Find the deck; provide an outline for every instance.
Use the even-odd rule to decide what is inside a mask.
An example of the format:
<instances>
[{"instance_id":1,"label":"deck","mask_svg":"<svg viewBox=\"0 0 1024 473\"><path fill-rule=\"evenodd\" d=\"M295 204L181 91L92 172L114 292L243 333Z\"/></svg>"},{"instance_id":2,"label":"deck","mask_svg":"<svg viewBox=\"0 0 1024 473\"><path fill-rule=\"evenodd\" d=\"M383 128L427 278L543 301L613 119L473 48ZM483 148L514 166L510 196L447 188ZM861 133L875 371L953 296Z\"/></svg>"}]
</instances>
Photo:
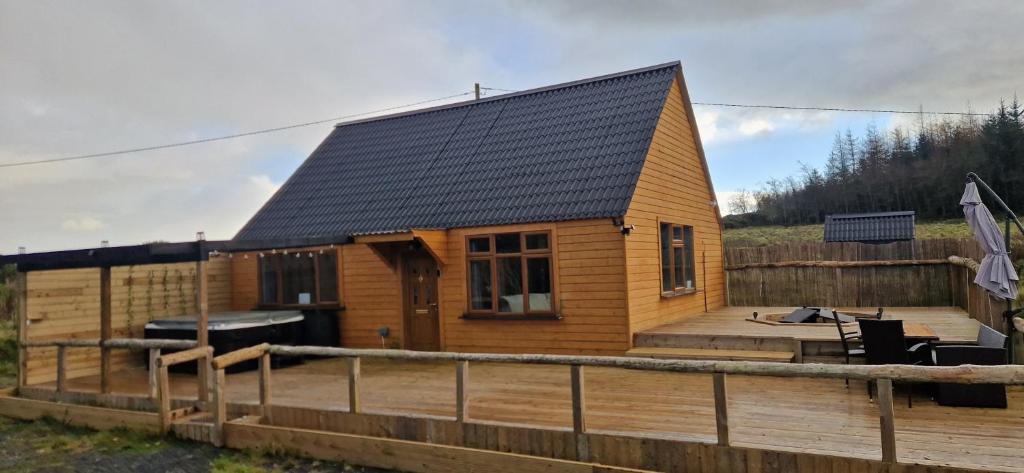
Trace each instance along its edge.
<instances>
[{"instance_id":1,"label":"deck","mask_svg":"<svg viewBox=\"0 0 1024 473\"><path fill-rule=\"evenodd\" d=\"M863 383L853 381L848 389L841 380L825 380L732 376L729 382L729 402L732 443L737 446L875 459L880 458L878 408L869 400ZM650 372L591 367L587 372L587 423L589 431L715 443L716 431L711 375ZM941 407L918 393L912 409L907 408L905 392L897 392L895 409L897 448L900 461L1010 471L1024 471L1019 447L1024 443L1024 386L1009 389L1009 410ZM469 417L475 421L571 429L570 376L565 366L482 364L472 365L469 386ZM361 377L363 412L383 414L454 416L454 365L436 362L403 362L364 359ZM274 370L273 404L341 411L348 409L347 369L343 359L326 359ZM249 372L227 376L227 401L257 404L257 374ZM113 393L144 395L149 391L145 370L120 371L113 379ZM196 396L195 376L172 375L171 388L176 397L188 398ZM97 376L67 380L68 390L97 392L100 383Z\"/></svg>"}]
</instances>

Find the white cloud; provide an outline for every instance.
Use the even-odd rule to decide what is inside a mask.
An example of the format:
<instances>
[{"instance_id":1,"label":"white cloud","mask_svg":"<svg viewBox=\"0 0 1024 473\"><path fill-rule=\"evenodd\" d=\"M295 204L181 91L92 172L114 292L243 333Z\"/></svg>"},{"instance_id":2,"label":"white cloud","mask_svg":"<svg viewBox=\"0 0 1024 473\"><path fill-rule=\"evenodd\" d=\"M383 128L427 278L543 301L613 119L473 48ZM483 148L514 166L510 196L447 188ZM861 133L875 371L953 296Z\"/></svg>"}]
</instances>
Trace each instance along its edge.
<instances>
[{"instance_id":1,"label":"white cloud","mask_svg":"<svg viewBox=\"0 0 1024 473\"><path fill-rule=\"evenodd\" d=\"M107 225L97 218L90 216L79 216L64 220L61 224L62 229L74 232L94 232L107 227Z\"/></svg>"},{"instance_id":2,"label":"white cloud","mask_svg":"<svg viewBox=\"0 0 1024 473\"><path fill-rule=\"evenodd\" d=\"M771 122L765 119L754 119L752 120L744 120L739 124L738 129L741 134L745 136L758 136L771 134L771 132L775 130L776 126Z\"/></svg>"}]
</instances>

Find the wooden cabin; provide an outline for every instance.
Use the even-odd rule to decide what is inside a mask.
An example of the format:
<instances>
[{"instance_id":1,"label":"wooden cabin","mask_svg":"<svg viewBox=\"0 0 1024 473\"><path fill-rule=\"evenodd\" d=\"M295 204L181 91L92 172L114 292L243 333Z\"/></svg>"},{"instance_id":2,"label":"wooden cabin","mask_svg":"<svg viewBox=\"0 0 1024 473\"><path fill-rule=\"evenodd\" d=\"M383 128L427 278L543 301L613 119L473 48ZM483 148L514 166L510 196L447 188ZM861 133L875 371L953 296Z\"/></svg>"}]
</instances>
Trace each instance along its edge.
<instances>
[{"instance_id":1,"label":"wooden cabin","mask_svg":"<svg viewBox=\"0 0 1024 473\"><path fill-rule=\"evenodd\" d=\"M630 348L633 332L725 305L720 216L680 64L676 62L472 101L340 124L234 238L237 242L348 236L348 244L236 255L231 259L231 308L318 306L338 313L342 346L481 352L622 354Z\"/></svg>"},{"instance_id":2,"label":"wooden cabin","mask_svg":"<svg viewBox=\"0 0 1024 473\"><path fill-rule=\"evenodd\" d=\"M203 242L208 301L210 312L287 308L318 312L337 319L338 344L347 347L483 352L621 355L631 348L633 333L726 305L720 217L679 62L669 63L605 76L433 108L340 124L230 242ZM148 320L198 313L196 249L190 244L153 244L3 257L0 262L18 264L24 279L23 341L83 338L140 337ZM56 349L38 348L22 371L24 383L52 381ZM96 375L98 352L77 348L66 355L70 377ZM138 361L128 352L114 352L111 370Z\"/></svg>"}]
</instances>

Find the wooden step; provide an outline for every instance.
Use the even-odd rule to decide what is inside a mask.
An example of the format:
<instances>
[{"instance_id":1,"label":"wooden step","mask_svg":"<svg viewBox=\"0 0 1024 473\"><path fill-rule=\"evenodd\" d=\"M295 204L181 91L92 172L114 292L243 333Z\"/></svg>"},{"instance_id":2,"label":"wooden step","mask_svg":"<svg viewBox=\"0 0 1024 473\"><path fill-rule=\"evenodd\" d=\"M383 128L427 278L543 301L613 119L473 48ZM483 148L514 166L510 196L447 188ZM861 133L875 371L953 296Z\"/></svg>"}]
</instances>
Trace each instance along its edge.
<instances>
[{"instance_id":1,"label":"wooden step","mask_svg":"<svg viewBox=\"0 0 1024 473\"><path fill-rule=\"evenodd\" d=\"M682 348L660 347L636 347L626 352L627 356L670 359L711 360L779 362L788 363L794 361L794 353L783 351L741 350Z\"/></svg>"}]
</instances>

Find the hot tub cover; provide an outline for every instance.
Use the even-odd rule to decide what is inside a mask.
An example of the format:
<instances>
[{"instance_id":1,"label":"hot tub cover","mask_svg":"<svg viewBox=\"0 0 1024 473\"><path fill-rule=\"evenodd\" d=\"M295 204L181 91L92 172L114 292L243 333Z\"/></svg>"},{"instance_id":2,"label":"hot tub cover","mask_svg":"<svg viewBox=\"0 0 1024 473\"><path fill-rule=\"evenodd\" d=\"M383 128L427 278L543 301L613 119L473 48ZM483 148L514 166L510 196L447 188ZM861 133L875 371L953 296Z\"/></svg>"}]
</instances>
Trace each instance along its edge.
<instances>
[{"instance_id":1,"label":"hot tub cover","mask_svg":"<svg viewBox=\"0 0 1024 473\"><path fill-rule=\"evenodd\" d=\"M304 317L300 311L234 311L226 312L210 313L208 320L208 330L212 331L221 330L233 330L303 321ZM194 314L150 321L145 325L145 329L184 330L195 330L198 316Z\"/></svg>"}]
</instances>

